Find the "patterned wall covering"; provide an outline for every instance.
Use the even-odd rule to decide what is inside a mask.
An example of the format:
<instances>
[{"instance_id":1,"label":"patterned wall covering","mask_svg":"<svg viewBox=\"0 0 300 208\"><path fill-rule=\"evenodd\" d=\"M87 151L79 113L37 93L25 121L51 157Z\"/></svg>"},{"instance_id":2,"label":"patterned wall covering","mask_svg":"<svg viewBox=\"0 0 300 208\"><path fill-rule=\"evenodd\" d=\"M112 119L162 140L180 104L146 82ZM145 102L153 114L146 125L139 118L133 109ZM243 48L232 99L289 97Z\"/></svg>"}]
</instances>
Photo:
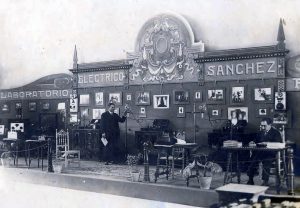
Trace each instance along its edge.
<instances>
[{"instance_id":1,"label":"patterned wall covering","mask_svg":"<svg viewBox=\"0 0 300 208\"><path fill-rule=\"evenodd\" d=\"M135 53L129 53L128 57L134 65L129 74L130 84L155 83L193 82L198 81L199 73L198 65L193 60L195 53L204 52L204 45L202 42L194 43L194 36L190 26L184 18L177 15L166 14L155 17L146 22L140 31L136 43Z\"/></svg>"}]
</instances>

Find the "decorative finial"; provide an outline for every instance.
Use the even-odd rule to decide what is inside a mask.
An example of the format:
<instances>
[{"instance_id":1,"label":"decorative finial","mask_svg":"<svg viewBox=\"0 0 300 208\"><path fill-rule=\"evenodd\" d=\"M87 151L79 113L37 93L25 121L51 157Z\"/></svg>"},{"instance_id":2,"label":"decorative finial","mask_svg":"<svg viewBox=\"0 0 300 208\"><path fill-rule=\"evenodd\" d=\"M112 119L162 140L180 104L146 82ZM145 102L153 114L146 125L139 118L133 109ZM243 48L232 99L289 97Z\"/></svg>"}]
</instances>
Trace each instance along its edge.
<instances>
[{"instance_id":1,"label":"decorative finial","mask_svg":"<svg viewBox=\"0 0 300 208\"><path fill-rule=\"evenodd\" d=\"M284 42L285 40L285 36L283 27L283 23L284 21L281 17L280 20L278 31L277 41L280 42Z\"/></svg>"},{"instance_id":2,"label":"decorative finial","mask_svg":"<svg viewBox=\"0 0 300 208\"><path fill-rule=\"evenodd\" d=\"M77 69L78 58L77 57L77 51L76 44L74 50L73 63L73 69Z\"/></svg>"}]
</instances>

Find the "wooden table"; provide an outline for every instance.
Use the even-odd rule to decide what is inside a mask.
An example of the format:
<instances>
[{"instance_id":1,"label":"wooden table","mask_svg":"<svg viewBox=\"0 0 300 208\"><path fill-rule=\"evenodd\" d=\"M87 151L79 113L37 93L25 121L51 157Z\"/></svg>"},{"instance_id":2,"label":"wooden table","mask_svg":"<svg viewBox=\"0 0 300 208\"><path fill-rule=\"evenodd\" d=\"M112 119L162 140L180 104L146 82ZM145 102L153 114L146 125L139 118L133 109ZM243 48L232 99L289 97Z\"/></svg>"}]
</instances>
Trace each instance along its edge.
<instances>
[{"instance_id":1,"label":"wooden table","mask_svg":"<svg viewBox=\"0 0 300 208\"><path fill-rule=\"evenodd\" d=\"M172 178L174 178L174 169L175 159L174 157L176 148L183 148L183 158L182 171L185 167L186 161L188 161L187 152L189 150L197 146L197 144L195 143L189 143L179 144L178 143L171 145L167 145L155 144L154 147L157 151L158 155L157 154L157 159L155 175L155 182L156 182L158 177L165 174L168 181L169 174L171 169ZM166 164L164 165L160 165L160 157L163 151L165 151L166 155ZM170 169L169 158L171 155L172 156L172 165ZM161 167L163 167L163 171L161 173L160 168ZM171 154L170 156L169 152L171 152Z\"/></svg>"},{"instance_id":2,"label":"wooden table","mask_svg":"<svg viewBox=\"0 0 300 208\"><path fill-rule=\"evenodd\" d=\"M229 176L230 167L232 167L232 154L235 153L237 154L237 170L236 174L238 181L239 184L240 182L240 177L241 175L239 165L238 153L242 151L251 151L256 152L254 151L271 152L275 152L276 154L276 188L278 195L280 192L281 187L280 172L280 156L281 152L283 152L287 149L286 147L278 148L255 147L223 147L220 149L227 151L227 159L226 170L224 178L224 184L227 184L232 177L233 176ZM285 159L284 161L283 159L285 175L286 173L286 168Z\"/></svg>"}]
</instances>

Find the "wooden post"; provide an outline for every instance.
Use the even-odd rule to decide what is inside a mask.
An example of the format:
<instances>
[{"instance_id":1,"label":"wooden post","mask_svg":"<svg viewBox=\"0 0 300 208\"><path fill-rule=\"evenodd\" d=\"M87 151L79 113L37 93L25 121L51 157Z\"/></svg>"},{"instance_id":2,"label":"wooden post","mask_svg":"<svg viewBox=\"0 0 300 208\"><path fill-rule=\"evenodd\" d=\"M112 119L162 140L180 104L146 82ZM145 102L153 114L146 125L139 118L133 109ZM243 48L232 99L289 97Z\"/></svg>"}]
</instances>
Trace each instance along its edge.
<instances>
[{"instance_id":1,"label":"wooden post","mask_svg":"<svg viewBox=\"0 0 300 208\"><path fill-rule=\"evenodd\" d=\"M51 143L51 139L49 136L47 141L48 145L48 155L47 153L48 159L48 172L54 172L53 168L52 159L52 150Z\"/></svg>"},{"instance_id":2,"label":"wooden post","mask_svg":"<svg viewBox=\"0 0 300 208\"><path fill-rule=\"evenodd\" d=\"M288 195L295 195L294 188L294 173L293 156L293 150L294 149L290 148L287 150L288 154L288 171L287 175L288 179L288 185L287 183L288 189Z\"/></svg>"},{"instance_id":3,"label":"wooden post","mask_svg":"<svg viewBox=\"0 0 300 208\"><path fill-rule=\"evenodd\" d=\"M150 182L149 169L149 154L148 156L149 148L149 144L148 142L144 142L143 144L144 150L144 182Z\"/></svg>"}]
</instances>

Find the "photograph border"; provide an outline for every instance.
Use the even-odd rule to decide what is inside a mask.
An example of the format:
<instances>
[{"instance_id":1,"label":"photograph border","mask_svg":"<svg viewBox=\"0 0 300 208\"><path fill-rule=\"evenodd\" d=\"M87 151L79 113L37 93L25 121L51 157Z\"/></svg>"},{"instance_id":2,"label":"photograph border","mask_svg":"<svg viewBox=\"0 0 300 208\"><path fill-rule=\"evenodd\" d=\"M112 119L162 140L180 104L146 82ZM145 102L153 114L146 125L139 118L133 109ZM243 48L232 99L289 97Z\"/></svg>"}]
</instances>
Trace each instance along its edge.
<instances>
[{"instance_id":1,"label":"photograph border","mask_svg":"<svg viewBox=\"0 0 300 208\"><path fill-rule=\"evenodd\" d=\"M168 94L155 94L157 95L153 95L153 108L156 109L169 109L170 107L170 95ZM160 97L162 96L166 96L167 98L167 100L166 107L158 107L156 104L156 102L159 96Z\"/></svg>"}]
</instances>

